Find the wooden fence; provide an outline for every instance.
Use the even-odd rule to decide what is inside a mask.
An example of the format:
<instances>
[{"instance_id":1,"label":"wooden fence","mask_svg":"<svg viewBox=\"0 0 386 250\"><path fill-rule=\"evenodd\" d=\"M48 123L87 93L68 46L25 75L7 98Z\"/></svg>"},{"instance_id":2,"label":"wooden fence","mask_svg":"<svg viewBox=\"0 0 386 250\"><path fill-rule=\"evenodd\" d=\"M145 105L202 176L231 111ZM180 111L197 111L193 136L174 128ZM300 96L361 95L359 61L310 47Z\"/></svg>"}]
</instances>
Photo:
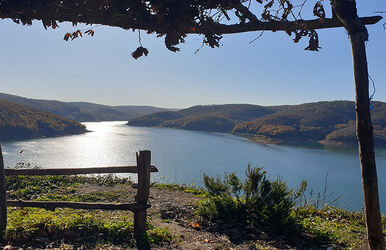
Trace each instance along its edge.
<instances>
[{"instance_id":1,"label":"wooden fence","mask_svg":"<svg viewBox=\"0 0 386 250\"><path fill-rule=\"evenodd\" d=\"M148 203L150 183L150 172L159 172L155 166L151 166L151 151L141 151L136 153L137 165L133 166L106 167L92 168L71 168L65 169L61 168L53 169L5 169L4 164L1 146L0 144L0 232L1 236L5 235L7 224L7 206L18 207L34 207L43 208L51 210L58 208L89 209L125 210L134 211L134 232L137 237L142 237L146 231L146 224L147 210L150 206ZM107 203L65 202L67 201L38 201L6 200L6 192L5 177L18 175L31 176L56 175L98 174L104 173L138 173L138 182L137 193L135 197L135 202L131 203L121 203L117 204Z\"/></svg>"}]
</instances>

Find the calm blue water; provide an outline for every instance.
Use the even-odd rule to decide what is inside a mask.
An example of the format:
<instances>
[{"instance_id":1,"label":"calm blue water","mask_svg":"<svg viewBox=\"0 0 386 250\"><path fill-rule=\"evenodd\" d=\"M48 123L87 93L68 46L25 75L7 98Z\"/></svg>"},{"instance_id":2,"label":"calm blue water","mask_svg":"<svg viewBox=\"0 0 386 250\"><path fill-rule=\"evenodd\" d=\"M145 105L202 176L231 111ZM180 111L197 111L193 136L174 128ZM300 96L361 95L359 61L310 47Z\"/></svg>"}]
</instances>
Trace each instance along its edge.
<instances>
[{"instance_id":1,"label":"calm blue water","mask_svg":"<svg viewBox=\"0 0 386 250\"><path fill-rule=\"evenodd\" d=\"M81 135L10 142L2 142L5 164L10 167L19 162L24 162L44 168L81 167L94 167L128 165L135 165L135 152L148 149L152 151L152 163L158 167L161 172L152 174L152 181L167 183L189 184L193 183L198 186L202 185L202 177L204 173L211 176L222 175L226 172L235 172L240 175L244 175L248 162L255 166L264 166L270 177L275 178L279 176L292 187L298 186L301 180L307 180L310 188L315 193L319 192L323 193L327 172L327 200L332 200L342 193L342 197L338 201L338 205L350 209L361 209L363 205L359 162L356 148L333 148L301 146L269 145L256 144L243 138L227 134L199 132L171 129L157 128L127 127L124 122L98 122L85 124L92 132ZM386 149L377 149L376 154L381 204L381 210L386 214ZM21 149L25 151L20 154Z\"/></svg>"}]
</instances>

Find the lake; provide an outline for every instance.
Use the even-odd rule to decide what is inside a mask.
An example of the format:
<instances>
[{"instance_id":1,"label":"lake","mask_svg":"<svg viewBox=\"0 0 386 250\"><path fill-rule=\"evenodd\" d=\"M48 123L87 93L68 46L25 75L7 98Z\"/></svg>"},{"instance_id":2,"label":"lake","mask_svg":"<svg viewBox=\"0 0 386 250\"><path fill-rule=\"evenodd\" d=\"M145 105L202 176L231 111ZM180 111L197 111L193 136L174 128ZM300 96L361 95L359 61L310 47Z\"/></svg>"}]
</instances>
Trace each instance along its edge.
<instances>
[{"instance_id":1,"label":"lake","mask_svg":"<svg viewBox=\"0 0 386 250\"><path fill-rule=\"evenodd\" d=\"M228 134L200 132L162 128L128 127L124 122L91 122L84 123L91 132L81 135L35 139L20 141L2 142L5 165L10 168L20 161L45 168L101 167L106 166L135 165L135 152L142 150L152 150L152 164L157 166L160 171L151 175L152 181L165 183L192 184L202 186L204 173L211 176L222 175L226 172L235 172L239 175L244 175L248 162L253 166L264 167L270 177L275 178L279 177L284 180L292 187L297 187L302 180L307 180L310 191L323 193L326 186L327 201L333 201L337 196L342 195L335 204L345 208L358 210L363 207L361 184L360 168L357 149L353 147L332 147L305 145L294 146L257 144L244 138ZM382 212L386 214L386 149L377 147L376 152L381 208ZM124 175L134 179L136 176Z\"/></svg>"}]
</instances>

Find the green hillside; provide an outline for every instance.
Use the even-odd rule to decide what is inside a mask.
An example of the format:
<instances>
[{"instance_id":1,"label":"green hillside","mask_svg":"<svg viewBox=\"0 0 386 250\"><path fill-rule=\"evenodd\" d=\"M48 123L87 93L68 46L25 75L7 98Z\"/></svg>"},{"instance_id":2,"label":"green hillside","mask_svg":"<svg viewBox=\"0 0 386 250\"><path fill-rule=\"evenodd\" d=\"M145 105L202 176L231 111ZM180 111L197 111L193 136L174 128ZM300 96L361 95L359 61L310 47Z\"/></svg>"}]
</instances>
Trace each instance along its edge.
<instances>
[{"instance_id":1,"label":"green hillside","mask_svg":"<svg viewBox=\"0 0 386 250\"><path fill-rule=\"evenodd\" d=\"M151 126L168 127L195 130L218 132L230 132L266 140L283 141L307 141L320 142L328 144L356 144L355 127L355 110L354 103L350 101L333 101L331 102L320 102L297 105L273 106L267 107L254 105L236 104L201 106L197 106L173 112L160 112L130 120L127 124L135 126ZM386 146L386 103L379 102L375 102L372 114L375 142L379 146Z\"/></svg>"},{"instance_id":2,"label":"green hillside","mask_svg":"<svg viewBox=\"0 0 386 250\"><path fill-rule=\"evenodd\" d=\"M128 122L129 125L138 126L156 126L177 128L193 130L220 132L232 132L233 127L237 124L243 121L248 121L273 113L275 109L273 108L255 105L241 104L228 104L224 105L219 105L195 106L185 109L177 111L160 112L133 119Z\"/></svg>"},{"instance_id":3,"label":"green hillside","mask_svg":"<svg viewBox=\"0 0 386 250\"><path fill-rule=\"evenodd\" d=\"M4 100L31 107L40 110L45 111L69 118L80 122L107 121L129 120L133 118L138 117L156 112L165 111L166 109L150 106L112 106L83 102L64 102L52 100L43 100L26 98L18 96L0 93L0 100Z\"/></svg>"},{"instance_id":4,"label":"green hillside","mask_svg":"<svg viewBox=\"0 0 386 250\"><path fill-rule=\"evenodd\" d=\"M29 107L25 106L2 100L0 100L0 140L8 140L32 138L43 137L48 137L65 135L78 134L86 132L85 126L69 119L43 111L39 111Z\"/></svg>"}]
</instances>

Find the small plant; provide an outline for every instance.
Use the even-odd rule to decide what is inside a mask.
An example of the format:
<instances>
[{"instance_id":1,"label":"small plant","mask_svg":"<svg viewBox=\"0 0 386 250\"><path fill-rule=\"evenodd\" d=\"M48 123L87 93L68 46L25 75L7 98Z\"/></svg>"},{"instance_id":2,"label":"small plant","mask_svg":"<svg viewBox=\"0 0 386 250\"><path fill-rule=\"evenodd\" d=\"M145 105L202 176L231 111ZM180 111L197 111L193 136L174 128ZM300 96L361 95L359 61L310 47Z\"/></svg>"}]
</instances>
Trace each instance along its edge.
<instances>
[{"instance_id":1,"label":"small plant","mask_svg":"<svg viewBox=\"0 0 386 250\"><path fill-rule=\"evenodd\" d=\"M226 174L224 180L220 179L219 177L215 178L204 175L204 183L210 197L199 204L198 215L207 221L229 223L243 225L252 230L259 229L269 230L274 232L285 229L289 225L293 224L295 220L292 212L297 200L304 192L306 188L306 182L303 181L298 190L289 189L286 184L278 178L272 181L267 179L265 171L261 168L253 168L248 164L245 181L243 181L234 173Z\"/></svg>"},{"instance_id":2,"label":"small plant","mask_svg":"<svg viewBox=\"0 0 386 250\"><path fill-rule=\"evenodd\" d=\"M181 191L186 193L190 193L195 195L199 197L207 197L208 193L205 189L201 188L195 187L193 183L189 185L184 184L178 185L180 184L173 184L155 183L151 183L151 187L157 188L159 189L163 189L175 191Z\"/></svg>"}]
</instances>

